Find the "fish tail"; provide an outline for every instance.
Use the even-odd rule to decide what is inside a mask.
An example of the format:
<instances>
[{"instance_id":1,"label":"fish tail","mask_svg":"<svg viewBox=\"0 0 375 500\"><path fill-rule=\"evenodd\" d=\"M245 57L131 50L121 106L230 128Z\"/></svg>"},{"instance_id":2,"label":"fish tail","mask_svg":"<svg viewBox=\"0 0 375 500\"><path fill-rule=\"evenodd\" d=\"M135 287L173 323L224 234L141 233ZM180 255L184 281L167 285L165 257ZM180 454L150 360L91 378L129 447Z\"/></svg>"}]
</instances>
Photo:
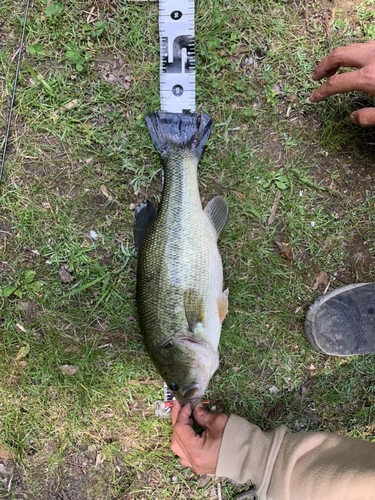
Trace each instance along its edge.
<instances>
[{"instance_id":1,"label":"fish tail","mask_svg":"<svg viewBox=\"0 0 375 500\"><path fill-rule=\"evenodd\" d=\"M146 124L151 136L154 146L159 153L162 159L166 159L170 156L173 149L178 148L188 149L199 161L212 128L212 120L207 114L201 113L171 113L158 111L151 114L146 117Z\"/></svg>"}]
</instances>

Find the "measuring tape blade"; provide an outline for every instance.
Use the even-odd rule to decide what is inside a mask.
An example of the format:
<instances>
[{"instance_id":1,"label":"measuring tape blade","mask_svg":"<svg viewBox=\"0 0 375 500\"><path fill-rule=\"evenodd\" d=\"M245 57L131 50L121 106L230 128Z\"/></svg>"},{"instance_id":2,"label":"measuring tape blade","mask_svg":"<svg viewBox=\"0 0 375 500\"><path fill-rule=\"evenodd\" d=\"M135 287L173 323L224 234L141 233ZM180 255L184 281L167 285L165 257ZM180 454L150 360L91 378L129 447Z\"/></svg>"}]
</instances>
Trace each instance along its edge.
<instances>
[{"instance_id":1,"label":"measuring tape blade","mask_svg":"<svg viewBox=\"0 0 375 500\"><path fill-rule=\"evenodd\" d=\"M195 9L194 0L159 0L160 64L160 90L161 110L174 113L195 112L195 64L194 19Z\"/></svg>"}]
</instances>

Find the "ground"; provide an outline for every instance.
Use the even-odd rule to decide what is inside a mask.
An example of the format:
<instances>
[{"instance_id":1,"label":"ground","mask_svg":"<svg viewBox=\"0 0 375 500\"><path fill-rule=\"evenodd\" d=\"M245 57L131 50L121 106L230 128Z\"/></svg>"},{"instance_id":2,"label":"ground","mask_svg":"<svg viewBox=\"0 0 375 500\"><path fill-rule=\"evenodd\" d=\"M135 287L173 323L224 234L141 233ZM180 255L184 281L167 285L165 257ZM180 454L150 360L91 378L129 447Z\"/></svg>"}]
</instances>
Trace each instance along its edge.
<instances>
[{"instance_id":1,"label":"ground","mask_svg":"<svg viewBox=\"0 0 375 500\"><path fill-rule=\"evenodd\" d=\"M136 257L133 242L133 208L147 197L156 207L161 195L160 163L143 122L146 114L159 108L158 6L156 2L95 0L91 2L38 0L31 4L4 172L0 187L0 488L0 498L40 500L215 499L231 499L248 488L223 479L201 478L182 466L170 450L171 422L154 417L154 401L162 397L162 382L144 350L135 303ZM279 1L212 0L196 2L197 108L211 115L215 125L199 169L199 186L203 204L219 193L229 202L229 218L219 242L231 307L224 324L220 344L220 364L207 393L213 411L236 413L269 430L283 424L295 431L319 430L374 440L375 376L372 356L333 358L316 353L304 337L303 324L307 308L326 291L346 284L375 280L375 212L374 129L363 130L349 122L350 111L374 103L371 97L357 92L333 97L316 106L304 103L317 84L310 79L315 64L337 46L374 38L374 1ZM6 0L1 5L0 131L5 132L25 4Z\"/></svg>"}]
</instances>

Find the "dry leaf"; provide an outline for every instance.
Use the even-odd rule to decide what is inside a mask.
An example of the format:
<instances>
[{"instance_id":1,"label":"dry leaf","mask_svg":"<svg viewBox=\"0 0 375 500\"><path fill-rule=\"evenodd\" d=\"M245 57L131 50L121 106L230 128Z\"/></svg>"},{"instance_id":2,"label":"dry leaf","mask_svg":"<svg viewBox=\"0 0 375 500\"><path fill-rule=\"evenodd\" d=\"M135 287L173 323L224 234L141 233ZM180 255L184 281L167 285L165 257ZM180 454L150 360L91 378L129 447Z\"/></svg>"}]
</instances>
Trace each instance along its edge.
<instances>
[{"instance_id":1,"label":"dry leaf","mask_svg":"<svg viewBox=\"0 0 375 500\"><path fill-rule=\"evenodd\" d=\"M234 190L232 190L232 193L236 195L235 196L239 199L242 200L246 198L245 194L239 192Z\"/></svg>"},{"instance_id":2,"label":"dry leaf","mask_svg":"<svg viewBox=\"0 0 375 500\"><path fill-rule=\"evenodd\" d=\"M271 225L274 221L277 209L281 196L281 191L279 190L277 190L272 208L271 209L271 213L268 220L268 225Z\"/></svg>"},{"instance_id":3,"label":"dry leaf","mask_svg":"<svg viewBox=\"0 0 375 500\"><path fill-rule=\"evenodd\" d=\"M320 271L315 278L312 288L312 290L317 290L317 288L321 285L327 286L329 282L329 280L328 276L324 271Z\"/></svg>"},{"instance_id":4,"label":"dry leaf","mask_svg":"<svg viewBox=\"0 0 375 500\"><path fill-rule=\"evenodd\" d=\"M27 355L30 351L30 345L28 344L26 344L20 348L15 358L15 361L18 361L27 356Z\"/></svg>"},{"instance_id":5,"label":"dry leaf","mask_svg":"<svg viewBox=\"0 0 375 500\"><path fill-rule=\"evenodd\" d=\"M77 373L78 369L79 368L71 365L60 365L59 367L62 374L66 375L73 376Z\"/></svg>"},{"instance_id":6,"label":"dry leaf","mask_svg":"<svg viewBox=\"0 0 375 500\"><path fill-rule=\"evenodd\" d=\"M64 265L60 268L59 273L60 278L63 283L71 283L76 278L71 274L72 270L66 265Z\"/></svg>"},{"instance_id":7,"label":"dry leaf","mask_svg":"<svg viewBox=\"0 0 375 500\"><path fill-rule=\"evenodd\" d=\"M100 188L101 193L107 198L109 202L113 202L118 203L118 202L108 191L108 190L105 185L101 185Z\"/></svg>"},{"instance_id":8,"label":"dry leaf","mask_svg":"<svg viewBox=\"0 0 375 500\"><path fill-rule=\"evenodd\" d=\"M57 110L56 109L52 114L56 116L72 109L78 105L78 99L73 99L73 100L62 106Z\"/></svg>"},{"instance_id":9,"label":"dry leaf","mask_svg":"<svg viewBox=\"0 0 375 500\"><path fill-rule=\"evenodd\" d=\"M105 460L103 456L102 456L100 452L99 452L96 457L95 468L99 467L104 461Z\"/></svg>"},{"instance_id":10,"label":"dry leaf","mask_svg":"<svg viewBox=\"0 0 375 500\"><path fill-rule=\"evenodd\" d=\"M280 255L285 259L291 261L293 260L293 257L292 252L288 244L283 242L280 242L275 240L275 244L276 244L280 251Z\"/></svg>"},{"instance_id":11,"label":"dry leaf","mask_svg":"<svg viewBox=\"0 0 375 500\"><path fill-rule=\"evenodd\" d=\"M101 185L100 188L101 191L104 196L108 199L110 199L111 198L105 185Z\"/></svg>"},{"instance_id":12,"label":"dry leaf","mask_svg":"<svg viewBox=\"0 0 375 500\"><path fill-rule=\"evenodd\" d=\"M2 462L6 462L10 460L11 456L11 454L7 448L3 447L3 445L0 445L0 459Z\"/></svg>"}]
</instances>

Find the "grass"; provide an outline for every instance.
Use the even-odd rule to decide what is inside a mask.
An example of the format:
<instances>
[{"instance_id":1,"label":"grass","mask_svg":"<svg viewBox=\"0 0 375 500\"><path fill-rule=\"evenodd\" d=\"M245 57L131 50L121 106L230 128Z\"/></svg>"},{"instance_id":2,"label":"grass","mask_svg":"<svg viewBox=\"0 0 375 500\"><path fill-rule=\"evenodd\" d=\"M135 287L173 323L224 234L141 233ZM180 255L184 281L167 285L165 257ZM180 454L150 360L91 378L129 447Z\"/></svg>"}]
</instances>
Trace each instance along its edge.
<instances>
[{"instance_id":1,"label":"grass","mask_svg":"<svg viewBox=\"0 0 375 500\"><path fill-rule=\"evenodd\" d=\"M132 242L133 206L146 197L156 204L161 195L160 163L144 124L144 116L159 107L157 3L149 2L49 2L40 0L32 3L26 31L26 48L21 69L4 177L0 189L0 460L9 462L14 478L10 492L0 492L4 498L140 499L217 498L216 485L181 467L170 450L171 423L154 418L153 402L162 397L162 383L143 348L135 307L136 257ZM199 170L200 191L205 201L221 193L229 204L230 216L220 241L226 283L230 291L230 311L224 324L220 346L221 366L209 385L208 396L217 410L236 413L269 430L283 423L295 431L324 430L369 439L374 438L375 378L372 355L348 359L330 358L316 353L304 338L303 323L307 308L325 289L312 289L315 276L324 269L333 288L351 282L374 281L375 203L373 160L374 130L361 130L348 123L349 112L370 101L360 93L333 97L316 106L305 105L305 99L317 85L310 78L315 63L328 54L328 41L333 47L370 38L374 11L373 1L350 7L337 3L329 41L323 21L324 9L332 16L332 6L323 2L291 4L273 0L258 2L210 0L196 2L197 108L212 115L215 126ZM0 106L4 132L25 5L7 0L1 3ZM233 498L241 488L222 480L223 498ZM288 243L294 260L283 259L274 241ZM268 221L278 188L282 194L272 225ZM63 365L71 366L75 374L64 373Z\"/></svg>"}]
</instances>

